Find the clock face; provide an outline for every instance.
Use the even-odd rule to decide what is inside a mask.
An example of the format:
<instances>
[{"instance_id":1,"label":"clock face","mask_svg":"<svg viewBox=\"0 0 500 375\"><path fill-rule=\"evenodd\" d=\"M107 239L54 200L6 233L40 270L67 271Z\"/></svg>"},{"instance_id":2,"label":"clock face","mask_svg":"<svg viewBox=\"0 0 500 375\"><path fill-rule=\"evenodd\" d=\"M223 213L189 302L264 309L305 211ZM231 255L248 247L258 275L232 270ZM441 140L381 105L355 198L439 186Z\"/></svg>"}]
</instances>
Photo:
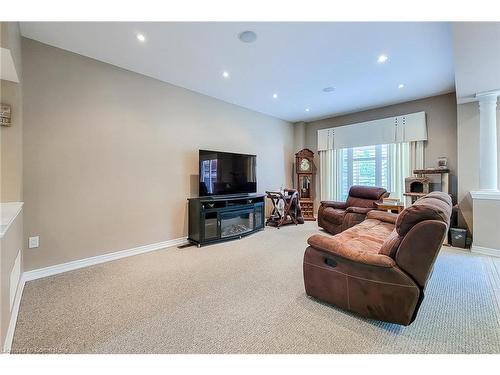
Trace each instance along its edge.
<instances>
[{"instance_id":1,"label":"clock face","mask_svg":"<svg viewBox=\"0 0 500 375\"><path fill-rule=\"evenodd\" d=\"M310 163L309 160L304 158L300 162L300 170L303 171L309 171L310 167Z\"/></svg>"}]
</instances>

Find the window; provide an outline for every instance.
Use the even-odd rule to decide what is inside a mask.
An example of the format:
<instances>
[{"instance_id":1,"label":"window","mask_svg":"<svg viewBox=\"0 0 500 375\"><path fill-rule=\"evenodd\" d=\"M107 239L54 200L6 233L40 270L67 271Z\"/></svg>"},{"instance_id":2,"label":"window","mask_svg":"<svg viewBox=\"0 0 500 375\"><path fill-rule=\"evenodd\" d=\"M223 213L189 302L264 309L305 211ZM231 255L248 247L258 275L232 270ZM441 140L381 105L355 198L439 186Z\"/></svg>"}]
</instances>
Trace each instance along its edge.
<instances>
[{"instance_id":1,"label":"window","mask_svg":"<svg viewBox=\"0 0 500 375\"><path fill-rule=\"evenodd\" d=\"M341 175L340 194L340 200L346 200L348 195L349 190L352 185L359 185L383 187L390 191L390 180L389 145L375 145L369 146L349 148L340 150L340 171Z\"/></svg>"},{"instance_id":2,"label":"window","mask_svg":"<svg viewBox=\"0 0 500 375\"><path fill-rule=\"evenodd\" d=\"M349 190L352 185L363 185L383 187L390 193L392 198L398 198L402 201L405 201L404 193L405 177L410 176L412 169L417 169L423 165L423 142L413 142L411 143L393 143L350 148L321 150L319 154L320 158L320 168L321 200L330 200L345 201L348 195Z\"/></svg>"}]
</instances>

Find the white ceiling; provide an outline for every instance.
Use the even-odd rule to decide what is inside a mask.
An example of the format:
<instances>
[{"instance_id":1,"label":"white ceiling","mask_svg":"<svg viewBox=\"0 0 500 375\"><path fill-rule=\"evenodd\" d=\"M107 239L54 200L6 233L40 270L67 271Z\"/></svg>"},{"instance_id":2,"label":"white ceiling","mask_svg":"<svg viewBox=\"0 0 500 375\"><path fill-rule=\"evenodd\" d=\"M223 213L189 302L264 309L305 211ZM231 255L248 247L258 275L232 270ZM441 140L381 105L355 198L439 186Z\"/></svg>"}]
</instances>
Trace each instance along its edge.
<instances>
[{"instance_id":1,"label":"white ceiling","mask_svg":"<svg viewBox=\"0 0 500 375\"><path fill-rule=\"evenodd\" d=\"M455 67L455 75L457 99L459 103L474 100L476 94L482 93L495 90L500 90L500 22L461 22L453 24Z\"/></svg>"},{"instance_id":2,"label":"white ceiling","mask_svg":"<svg viewBox=\"0 0 500 375\"><path fill-rule=\"evenodd\" d=\"M22 22L21 29L23 36L74 52L257 111L289 121L305 121L397 103L454 91L454 72L451 25L447 23L357 23L348 22L316 23L168 23L90 22L86 23ZM252 30L258 34L257 41L251 44L243 43L236 37L243 30ZM377 64L377 57L382 53L390 57L385 64ZM147 39L143 44L137 40L136 33L143 33ZM335 87L335 91L326 94L322 89L329 86ZM222 77L222 71L230 72L229 80ZM278 99L272 99L273 93L278 93ZM400 83L406 86L402 89L397 89Z\"/></svg>"}]
</instances>

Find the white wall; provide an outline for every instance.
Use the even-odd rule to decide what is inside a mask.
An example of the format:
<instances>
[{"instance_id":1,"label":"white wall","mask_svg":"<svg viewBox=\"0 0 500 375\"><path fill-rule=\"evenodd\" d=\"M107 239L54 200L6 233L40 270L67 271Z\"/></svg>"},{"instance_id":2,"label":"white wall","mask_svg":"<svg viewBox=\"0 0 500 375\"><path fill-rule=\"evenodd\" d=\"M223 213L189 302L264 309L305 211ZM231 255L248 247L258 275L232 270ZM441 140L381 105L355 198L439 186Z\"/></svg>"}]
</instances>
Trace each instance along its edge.
<instances>
[{"instance_id":1,"label":"white wall","mask_svg":"<svg viewBox=\"0 0 500 375\"><path fill-rule=\"evenodd\" d=\"M500 89L500 22L458 22L453 24L454 55L455 69L456 92L459 99L473 96L477 93Z\"/></svg>"},{"instance_id":2,"label":"white wall","mask_svg":"<svg viewBox=\"0 0 500 375\"><path fill-rule=\"evenodd\" d=\"M471 196L469 192L479 188L479 139L477 135L479 127L479 112L477 103L466 103L457 106L457 119L458 165L458 173L459 177L458 184L458 202L462 216L460 219L460 225L466 224L472 232L473 228L473 204Z\"/></svg>"},{"instance_id":3,"label":"white wall","mask_svg":"<svg viewBox=\"0 0 500 375\"><path fill-rule=\"evenodd\" d=\"M257 154L258 192L290 185L293 159L293 124L236 106L88 58L23 38L24 76L24 158L25 236L40 235L40 249L25 251L26 270L47 266L143 245L187 236L187 198L198 193L198 149L208 149Z\"/></svg>"}]
</instances>

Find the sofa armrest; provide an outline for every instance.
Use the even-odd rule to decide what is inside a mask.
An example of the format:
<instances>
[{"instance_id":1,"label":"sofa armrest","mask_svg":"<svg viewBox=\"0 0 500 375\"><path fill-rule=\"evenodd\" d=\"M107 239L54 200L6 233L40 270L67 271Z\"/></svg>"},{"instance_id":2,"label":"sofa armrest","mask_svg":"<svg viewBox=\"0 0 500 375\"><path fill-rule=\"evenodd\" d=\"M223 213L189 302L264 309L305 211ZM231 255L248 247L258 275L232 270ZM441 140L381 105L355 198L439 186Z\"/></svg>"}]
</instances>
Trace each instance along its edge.
<instances>
[{"instance_id":1,"label":"sofa armrest","mask_svg":"<svg viewBox=\"0 0 500 375\"><path fill-rule=\"evenodd\" d=\"M350 213L363 214L365 215L372 210L374 210L374 208L353 207L348 207L346 210L346 212Z\"/></svg>"},{"instance_id":2,"label":"sofa armrest","mask_svg":"<svg viewBox=\"0 0 500 375\"><path fill-rule=\"evenodd\" d=\"M312 247L325 252L330 253L357 263L367 264L368 265L388 268L396 265L395 261L390 257L385 255L352 249L347 249L341 246L336 246L335 239L317 234L310 237L307 242Z\"/></svg>"},{"instance_id":3,"label":"sofa armrest","mask_svg":"<svg viewBox=\"0 0 500 375\"><path fill-rule=\"evenodd\" d=\"M340 209L347 209L346 202L330 201L321 201L320 206L324 208L331 207L329 208Z\"/></svg>"},{"instance_id":4,"label":"sofa armrest","mask_svg":"<svg viewBox=\"0 0 500 375\"><path fill-rule=\"evenodd\" d=\"M367 214L367 218L370 219L376 219L385 222L393 224L395 224L398 217L398 214L377 210L372 210Z\"/></svg>"}]
</instances>

